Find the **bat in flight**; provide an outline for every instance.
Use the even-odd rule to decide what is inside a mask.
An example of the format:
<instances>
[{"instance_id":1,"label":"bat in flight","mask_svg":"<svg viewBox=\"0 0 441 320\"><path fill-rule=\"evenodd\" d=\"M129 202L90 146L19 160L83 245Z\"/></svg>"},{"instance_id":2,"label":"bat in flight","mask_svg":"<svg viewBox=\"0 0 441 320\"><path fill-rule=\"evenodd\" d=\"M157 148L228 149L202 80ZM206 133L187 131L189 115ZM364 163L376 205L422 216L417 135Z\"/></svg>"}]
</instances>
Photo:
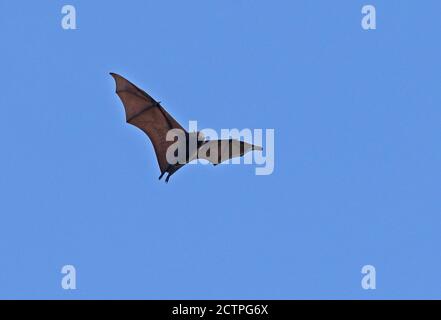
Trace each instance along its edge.
<instances>
[{"instance_id":1,"label":"bat in flight","mask_svg":"<svg viewBox=\"0 0 441 320\"><path fill-rule=\"evenodd\" d=\"M207 160L213 164L217 165L229 159L242 156L247 153L254 150L262 151L262 147L253 145L245 142L233 139L223 140L206 140L201 132L189 133L165 110L159 102L155 100L144 91L133 84L123 77L114 73L110 73L116 83L116 92L125 107L126 122L131 124L137 127L147 134L153 145L161 173L159 180L163 177L166 172L168 174L165 180L167 183L172 175L178 170L186 164L196 159L203 159ZM179 161L172 162L168 161L167 152L171 146L175 144L174 140L167 139L167 133L171 130L181 132L185 139L183 139L185 146L176 149L174 154ZM192 138L196 140L195 147L191 149L190 142ZM185 150L184 155L176 154L178 150Z\"/></svg>"}]
</instances>

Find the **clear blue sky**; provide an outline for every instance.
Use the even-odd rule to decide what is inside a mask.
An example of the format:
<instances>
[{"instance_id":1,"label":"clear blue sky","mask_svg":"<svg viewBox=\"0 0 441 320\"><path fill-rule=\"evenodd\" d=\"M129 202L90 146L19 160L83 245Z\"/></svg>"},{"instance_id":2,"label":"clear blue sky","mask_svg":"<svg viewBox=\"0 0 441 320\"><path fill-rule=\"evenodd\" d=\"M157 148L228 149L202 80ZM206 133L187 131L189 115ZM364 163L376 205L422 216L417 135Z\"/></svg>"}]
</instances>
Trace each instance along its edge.
<instances>
[{"instance_id":1,"label":"clear blue sky","mask_svg":"<svg viewBox=\"0 0 441 320\"><path fill-rule=\"evenodd\" d=\"M440 193L441 169L441 82L440 1L268 1L234 0L212 1L0 1L1 68L0 167L0 298L274 298L441 298L441 200ZM115 93L110 71L126 76L157 98L178 121L198 120L200 126L215 128L274 128L276 139L275 172L269 176L255 176L253 166L190 166L177 172L168 185L157 180L159 172L151 143L143 133L125 123L122 105ZM365 31L360 27L362 5L377 5L377 31ZM76 5L78 30L65 31L60 27L62 5ZM61 290L61 268L68 263L77 268L77 291ZM368 263L377 267L377 290L366 291L361 288L361 268Z\"/></svg>"}]
</instances>

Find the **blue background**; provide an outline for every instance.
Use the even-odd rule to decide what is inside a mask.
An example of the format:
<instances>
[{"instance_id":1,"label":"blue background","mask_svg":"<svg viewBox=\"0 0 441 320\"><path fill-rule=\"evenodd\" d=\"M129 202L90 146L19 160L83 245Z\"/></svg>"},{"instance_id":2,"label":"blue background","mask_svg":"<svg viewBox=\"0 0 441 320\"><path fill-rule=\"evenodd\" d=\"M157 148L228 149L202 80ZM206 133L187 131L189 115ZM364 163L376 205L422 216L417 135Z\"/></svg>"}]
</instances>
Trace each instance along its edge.
<instances>
[{"instance_id":1,"label":"blue background","mask_svg":"<svg viewBox=\"0 0 441 320\"><path fill-rule=\"evenodd\" d=\"M441 298L441 199L440 194L441 82L440 1L261 1L239 0L207 1L0 1L1 68L0 167L0 298L255 298L268 299L317 298ZM269 176L254 176L254 166L188 166L175 174L168 185L157 180L159 172L151 143L143 133L124 122L124 110L115 92L110 71L122 74L156 97L178 121L198 120L200 127L223 128L274 128L276 137L275 172ZM68 31L61 29L61 6L72 3L77 9L78 30ZM366 31L361 28L361 6L373 3L377 9L377 31ZM77 269L77 291L61 290L61 267L72 263ZM370 263L377 269L377 290L364 291L361 286L361 268Z\"/></svg>"}]
</instances>

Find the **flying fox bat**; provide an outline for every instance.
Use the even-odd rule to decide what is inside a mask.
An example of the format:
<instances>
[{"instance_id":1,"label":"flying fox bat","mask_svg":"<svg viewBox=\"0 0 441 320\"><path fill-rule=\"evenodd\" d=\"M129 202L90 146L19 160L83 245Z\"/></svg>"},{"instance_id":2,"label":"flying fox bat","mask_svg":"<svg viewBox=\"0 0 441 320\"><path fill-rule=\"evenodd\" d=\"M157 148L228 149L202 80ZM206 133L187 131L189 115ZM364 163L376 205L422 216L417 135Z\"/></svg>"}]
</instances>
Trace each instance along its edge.
<instances>
[{"instance_id":1,"label":"flying fox bat","mask_svg":"<svg viewBox=\"0 0 441 320\"><path fill-rule=\"evenodd\" d=\"M161 104L144 91L133 84L118 74L110 73L116 83L116 92L122 102L125 109L126 122L131 124L137 127L147 134L153 145L161 173L159 180L163 177L166 172L168 174L165 180L167 183L172 175L178 170L186 164L196 159L205 159L216 165L235 157L239 157L253 150L262 150L262 147L253 145L245 142L233 139L223 140L206 140L201 132L193 133L189 133L163 108ZM174 145L176 141L167 141L167 133L171 130L177 130L185 136L185 155L176 155L180 160L175 163L170 163L167 159L167 151ZM191 149L189 142L191 138L196 139L196 148Z\"/></svg>"}]
</instances>

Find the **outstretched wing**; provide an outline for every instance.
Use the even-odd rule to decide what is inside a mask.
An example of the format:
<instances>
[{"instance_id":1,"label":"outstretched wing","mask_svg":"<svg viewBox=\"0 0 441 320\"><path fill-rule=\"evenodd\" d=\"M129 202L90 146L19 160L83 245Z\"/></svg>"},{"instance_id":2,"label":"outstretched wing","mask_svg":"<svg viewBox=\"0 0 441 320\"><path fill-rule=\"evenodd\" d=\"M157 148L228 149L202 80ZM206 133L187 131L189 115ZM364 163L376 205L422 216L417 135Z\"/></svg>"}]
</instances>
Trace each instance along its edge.
<instances>
[{"instance_id":1,"label":"outstretched wing","mask_svg":"<svg viewBox=\"0 0 441 320\"><path fill-rule=\"evenodd\" d=\"M168 164L166 157L166 153L169 146L175 142L167 141L166 138L167 132L172 129L180 129L186 132L182 126L169 114L165 110L161 105L145 92L118 74L110 73L115 80L116 84L116 92L124 105L127 122L137 127L146 133L152 142L161 172L162 173L167 170Z\"/></svg>"},{"instance_id":2,"label":"outstretched wing","mask_svg":"<svg viewBox=\"0 0 441 320\"><path fill-rule=\"evenodd\" d=\"M201 146L198 150L198 158L207 160L216 165L217 165L229 159L242 156L250 151L257 150L262 150L262 147L253 145L245 142L233 139L227 140L213 140L206 143Z\"/></svg>"}]
</instances>

